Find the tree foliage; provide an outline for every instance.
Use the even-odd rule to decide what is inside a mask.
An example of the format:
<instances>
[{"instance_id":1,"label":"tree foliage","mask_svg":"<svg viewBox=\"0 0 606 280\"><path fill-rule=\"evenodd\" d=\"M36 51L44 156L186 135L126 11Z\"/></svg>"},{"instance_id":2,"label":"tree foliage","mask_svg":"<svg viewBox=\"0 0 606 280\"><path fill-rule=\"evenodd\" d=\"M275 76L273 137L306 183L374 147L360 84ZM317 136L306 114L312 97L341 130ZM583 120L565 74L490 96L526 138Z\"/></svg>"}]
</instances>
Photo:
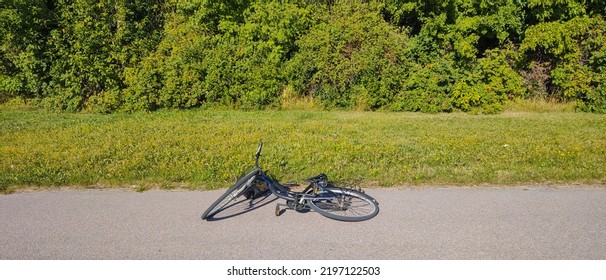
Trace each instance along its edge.
<instances>
[{"instance_id":1,"label":"tree foliage","mask_svg":"<svg viewBox=\"0 0 606 280\"><path fill-rule=\"evenodd\" d=\"M510 100L525 98L547 98L551 100L576 101L580 110L606 113L606 5L600 0L496 0L386 0L364 1L342 0L248 0L244 1L116 0L1 0L0 5L0 103L15 97L26 99L53 110L130 111L217 106L244 108L279 107L283 98L308 98L327 108L437 112L459 111L493 113L502 111Z\"/></svg>"},{"instance_id":2,"label":"tree foliage","mask_svg":"<svg viewBox=\"0 0 606 280\"><path fill-rule=\"evenodd\" d=\"M12 97L21 97L30 98L43 96L48 85L50 60L47 56L49 33L54 27L45 1L35 0L1 0L0 5L0 103Z\"/></svg>"},{"instance_id":3,"label":"tree foliage","mask_svg":"<svg viewBox=\"0 0 606 280\"><path fill-rule=\"evenodd\" d=\"M400 84L405 77L406 64L404 51L407 43L407 37L384 21L381 15L382 7L376 3L366 3L354 5L348 2L334 3L330 8L319 11L322 15L318 23L312 27L296 42L297 52L287 64L288 82L302 95L309 95L319 98L328 108L343 107L347 108L376 109L390 104L400 91Z\"/></svg>"}]
</instances>

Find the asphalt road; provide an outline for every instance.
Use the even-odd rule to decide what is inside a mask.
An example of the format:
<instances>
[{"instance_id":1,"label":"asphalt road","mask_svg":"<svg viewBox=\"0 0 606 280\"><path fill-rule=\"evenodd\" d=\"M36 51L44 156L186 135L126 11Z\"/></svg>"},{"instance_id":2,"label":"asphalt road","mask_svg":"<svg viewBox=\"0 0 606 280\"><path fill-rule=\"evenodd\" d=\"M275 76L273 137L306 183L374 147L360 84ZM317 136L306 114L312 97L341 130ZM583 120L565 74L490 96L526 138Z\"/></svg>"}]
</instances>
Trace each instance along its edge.
<instances>
[{"instance_id":1,"label":"asphalt road","mask_svg":"<svg viewBox=\"0 0 606 280\"><path fill-rule=\"evenodd\" d=\"M270 196L256 202L252 207L245 202L220 214L212 221L202 221L199 216L223 191L198 192L190 191L151 191L140 193L123 190L85 190L49 191L0 195L0 259L284 259L554 259L606 259L606 188L558 188L534 187L529 188L436 188L394 190L370 189L366 192L380 201L380 213L372 220L355 223L333 221L313 212L303 213L287 211L279 217L274 216L275 198Z\"/></svg>"}]
</instances>

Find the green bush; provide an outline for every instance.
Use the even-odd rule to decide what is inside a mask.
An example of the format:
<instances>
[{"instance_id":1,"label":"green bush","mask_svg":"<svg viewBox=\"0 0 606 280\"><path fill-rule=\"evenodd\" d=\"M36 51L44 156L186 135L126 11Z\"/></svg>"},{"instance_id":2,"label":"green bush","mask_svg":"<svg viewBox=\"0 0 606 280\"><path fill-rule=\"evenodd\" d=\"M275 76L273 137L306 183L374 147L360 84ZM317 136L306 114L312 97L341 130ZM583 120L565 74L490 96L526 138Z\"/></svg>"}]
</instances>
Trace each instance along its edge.
<instances>
[{"instance_id":1,"label":"green bush","mask_svg":"<svg viewBox=\"0 0 606 280\"><path fill-rule=\"evenodd\" d=\"M38 98L44 96L48 85L48 67L51 62L47 53L47 40L46 36L52 27L51 15L46 5L46 1L32 0L3 0L0 4L0 103L16 97L25 98Z\"/></svg>"},{"instance_id":2,"label":"green bush","mask_svg":"<svg viewBox=\"0 0 606 280\"><path fill-rule=\"evenodd\" d=\"M578 16L586 15L587 9L587 2L599 2L597 1L567 0L528 0L529 20L532 22L541 22L569 20ZM591 3L590 7L596 4L598 3Z\"/></svg>"},{"instance_id":3,"label":"green bush","mask_svg":"<svg viewBox=\"0 0 606 280\"><path fill-rule=\"evenodd\" d=\"M321 21L310 29L297 43L298 51L287 64L289 83L300 95L317 97L328 108L350 108L375 109L383 107L391 103L398 92L406 71L404 51L408 36L388 25L381 16L382 6L376 3L353 4L348 1L338 1L327 10L323 8Z\"/></svg>"},{"instance_id":4,"label":"green bush","mask_svg":"<svg viewBox=\"0 0 606 280\"><path fill-rule=\"evenodd\" d=\"M151 0L142 1L90 0L79 0L75 1L58 1L53 9L56 27L50 33L48 39L48 48L52 61L49 71L51 77L49 99L46 103L52 109L75 111L86 109L99 110L110 110L117 107L116 101L118 93L124 88L124 69L139 62L141 57L145 55L156 46L160 34L153 28L162 23L161 7Z\"/></svg>"},{"instance_id":5,"label":"green bush","mask_svg":"<svg viewBox=\"0 0 606 280\"><path fill-rule=\"evenodd\" d=\"M152 110L156 108L184 108L199 107L208 103L247 108L259 108L277 103L283 80L282 67L287 58L292 55L295 47L295 40L308 29L311 19L309 11L294 4L269 1L260 3L253 3L242 12L241 17L225 15L221 12L212 12L212 5L207 3L194 8L190 6L176 10L171 16L165 27L165 35L157 50L136 67L127 71L127 86L124 97L124 106L126 110Z\"/></svg>"},{"instance_id":6,"label":"green bush","mask_svg":"<svg viewBox=\"0 0 606 280\"><path fill-rule=\"evenodd\" d=\"M600 112L606 107L604 93L601 84L606 68L606 23L601 17L577 17L569 21L541 23L527 29L525 38L520 47L520 51L525 54L527 63L531 64L537 61L548 61L552 68L549 74L551 83L548 92L554 97L561 100L577 100L580 109L585 111Z\"/></svg>"},{"instance_id":7,"label":"green bush","mask_svg":"<svg viewBox=\"0 0 606 280\"><path fill-rule=\"evenodd\" d=\"M487 52L486 57L478 60L478 64L466 76L461 79L454 85L453 94L454 105L458 108L467 112L471 111L489 113L497 113L503 110L508 100L523 98L526 91L522 77L511 67L515 51L495 50Z\"/></svg>"},{"instance_id":8,"label":"green bush","mask_svg":"<svg viewBox=\"0 0 606 280\"><path fill-rule=\"evenodd\" d=\"M439 58L436 62L427 64L416 64L410 68L409 74L404 81L402 90L393 103L391 107L392 111L413 111L433 113L442 112L449 112L453 110L452 88L457 76L456 71L450 61L445 59L441 60Z\"/></svg>"},{"instance_id":9,"label":"green bush","mask_svg":"<svg viewBox=\"0 0 606 280\"><path fill-rule=\"evenodd\" d=\"M438 112L462 111L475 112L500 112L509 100L519 98L540 98L578 104L578 109L593 112L604 112L604 79L606 64L606 7L602 0L502 0L492 1L445 0L318 1L300 0L191 1L75 0L71 1L3 0L0 4L0 103L16 98L31 100L50 110L108 112L207 107L254 108L280 107L284 100L304 100L328 108ZM521 56L511 55L511 50L518 49Z\"/></svg>"}]
</instances>

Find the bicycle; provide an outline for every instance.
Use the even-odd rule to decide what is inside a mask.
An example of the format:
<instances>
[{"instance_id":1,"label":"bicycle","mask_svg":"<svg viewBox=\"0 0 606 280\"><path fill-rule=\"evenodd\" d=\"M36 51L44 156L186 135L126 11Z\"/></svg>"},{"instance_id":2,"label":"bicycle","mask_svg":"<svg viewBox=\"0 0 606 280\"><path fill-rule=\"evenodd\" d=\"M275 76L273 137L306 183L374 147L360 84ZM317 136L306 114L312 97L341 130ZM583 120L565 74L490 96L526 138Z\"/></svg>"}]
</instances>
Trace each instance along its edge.
<instances>
[{"instance_id":1,"label":"bicycle","mask_svg":"<svg viewBox=\"0 0 606 280\"><path fill-rule=\"evenodd\" d=\"M241 196L251 200L269 192L279 198L286 200L286 204L277 203L274 214L279 217L282 213L281 206L300 212L312 210L328 218L343 221L363 221L375 217L379 211L378 202L359 188L339 187L336 183L330 182L324 173L305 179L309 184L302 192L292 191L291 187L298 186L297 182L281 184L266 173L259 165L259 159L263 145L261 141L255 154L255 166L242 176L202 214L202 219L207 220L212 217Z\"/></svg>"}]
</instances>

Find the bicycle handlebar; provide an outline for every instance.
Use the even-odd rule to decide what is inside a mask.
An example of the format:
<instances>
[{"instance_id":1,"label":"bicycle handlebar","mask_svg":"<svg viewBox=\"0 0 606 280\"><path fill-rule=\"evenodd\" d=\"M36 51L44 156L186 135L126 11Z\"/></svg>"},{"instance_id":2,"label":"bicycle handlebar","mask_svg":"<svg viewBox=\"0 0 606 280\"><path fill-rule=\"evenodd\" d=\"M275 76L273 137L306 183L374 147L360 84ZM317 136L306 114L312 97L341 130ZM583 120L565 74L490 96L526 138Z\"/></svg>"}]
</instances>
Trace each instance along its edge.
<instances>
[{"instance_id":1,"label":"bicycle handlebar","mask_svg":"<svg viewBox=\"0 0 606 280\"><path fill-rule=\"evenodd\" d=\"M255 164L258 169L259 165L258 163L261 151L262 149L263 144L262 140L259 144L258 149L255 155Z\"/></svg>"},{"instance_id":2,"label":"bicycle handlebar","mask_svg":"<svg viewBox=\"0 0 606 280\"><path fill-rule=\"evenodd\" d=\"M257 153L256 151L255 157L257 157L257 159L260 155L262 148L263 144L264 143L260 142L258 148Z\"/></svg>"}]
</instances>

